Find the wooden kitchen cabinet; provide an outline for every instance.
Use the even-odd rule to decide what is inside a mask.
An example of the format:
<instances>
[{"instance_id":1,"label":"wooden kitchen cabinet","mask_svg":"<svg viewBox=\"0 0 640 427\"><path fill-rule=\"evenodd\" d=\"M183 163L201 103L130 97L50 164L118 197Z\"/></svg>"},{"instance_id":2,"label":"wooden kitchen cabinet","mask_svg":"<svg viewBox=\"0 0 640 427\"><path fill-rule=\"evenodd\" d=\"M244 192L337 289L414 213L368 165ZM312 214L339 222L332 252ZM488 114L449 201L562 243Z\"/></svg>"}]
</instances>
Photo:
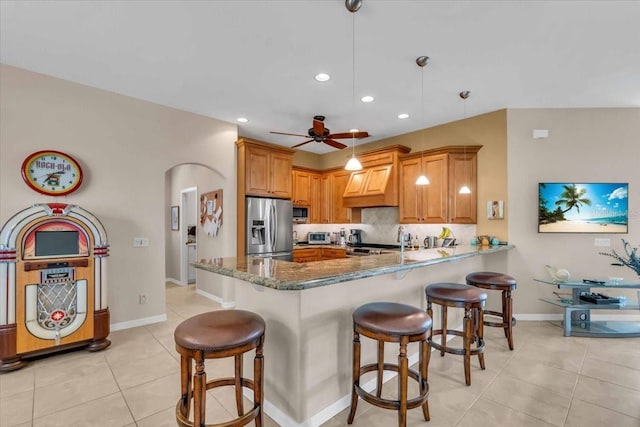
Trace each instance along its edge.
<instances>
[{"instance_id":1,"label":"wooden kitchen cabinet","mask_svg":"<svg viewBox=\"0 0 640 427\"><path fill-rule=\"evenodd\" d=\"M310 198L309 219L309 223L313 224L317 224L322 223L322 214L323 210L321 193L322 183L321 175L319 174L312 174L310 182Z\"/></svg>"},{"instance_id":2,"label":"wooden kitchen cabinet","mask_svg":"<svg viewBox=\"0 0 640 427\"><path fill-rule=\"evenodd\" d=\"M292 193L292 162L293 150L248 140L242 139L238 141L239 157L239 178L242 167L245 195L291 199Z\"/></svg>"},{"instance_id":3,"label":"wooden kitchen cabinet","mask_svg":"<svg viewBox=\"0 0 640 427\"><path fill-rule=\"evenodd\" d=\"M331 173L332 184L330 185L331 195L328 199L330 203L330 214L329 223L359 223L361 220L361 209L357 208L349 208L345 206L343 196L348 183L351 177L351 171L339 170Z\"/></svg>"},{"instance_id":4,"label":"wooden kitchen cabinet","mask_svg":"<svg viewBox=\"0 0 640 427\"><path fill-rule=\"evenodd\" d=\"M237 149L237 198L236 202L238 223L236 232L237 240L236 254L239 258L245 255L246 227L245 228L246 215L245 196L252 196L290 199L292 195L292 159L295 151L285 147L270 144L245 138L241 138L236 141Z\"/></svg>"},{"instance_id":5,"label":"wooden kitchen cabinet","mask_svg":"<svg viewBox=\"0 0 640 427\"><path fill-rule=\"evenodd\" d=\"M311 206L311 173L303 170L294 169L292 172L292 181L293 189L292 202L294 206Z\"/></svg>"},{"instance_id":6,"label":"wooden kitchen cabinet","mask_svg":"<svg viewBox=\"0 0 640 427\"><path fill-rule=\"evenodd\" d=\"M330 173L322 173L320 180L320 205L318 210L319 212L319 223L324 224L330 223L331 217L332 200L333 190L332 192L333 178Z\"/></svg>"},{"instance_id":7,"label":"wooden kitchen cabinet","mask_svg":"<svg viewBox=\"0 0 640 427\"><path fill-rule=\"evenodd\" d=\"M476 182L477 152L482 146L450 146L413 154L402 159L400 165L400 190L399 219L400 223L464 223L469 224L477 222L477 193ZM424 172L431 183L426 186L416 186L415 182L418 176ZM463 183L468 185L472 190L471 194L462 195L457 192Z\"/></svg>"},{"instance_id":8,"label":"wooden kitchen cabinet","mask_svg":"<svg viewBox=\"0 0 640 427\"><path fill-rule=\"evenodd\" d=\"M346 258L346 249L321 247L322 248L297 248L293 250L293 261L298 263L311 262L344 258Z\"/></svg>"},{"instance_id":9,"label":"wooden kitchen cabinet","mask_svg":"<svg viewBox=\"0 0 640 427\"><path fill-rule=\"evenodd\" d=\"M320 260L320 248L304 248L300 249L293 249L293 261L297 263L313 262Z\"/></svg>"},{"instance_id":10,"label":"wooden kitchen cabinet","mask_svg":"<svg viewBox=\"0 0 640 427\"><path fill-rule=\"evenodd\" d=\"M346 249L336 248L321 248L320 259L321 260L328 260L335 259L346 258Z\"/></svg>"},{"instance_id":11,"label":"wooden kitchen cabinet","mask_svg":"<svg viewBox=\"0 0 640 427\"><path fill-rule=\"evenodd\" d=\"M449 185L448 210L449 223L473 224L477 223L477 153L467 153L449 153L448 172ZM468 185L471 190L471 194L459 194L459 189L464 185Z\"/></svg>"},{"instance_id":12,"label":"wooden kitchen cabinet","mask_svg":"<svg viewBox=\"0 0 640 427\"><path fill-rule=\"evenodd\" d=\"M294 206L305 206L309 208L308 224L321 223L321 173L298 168L294 168L292 173L293 185L293 192L292 201Z\"/></svg>"}]
</instances>

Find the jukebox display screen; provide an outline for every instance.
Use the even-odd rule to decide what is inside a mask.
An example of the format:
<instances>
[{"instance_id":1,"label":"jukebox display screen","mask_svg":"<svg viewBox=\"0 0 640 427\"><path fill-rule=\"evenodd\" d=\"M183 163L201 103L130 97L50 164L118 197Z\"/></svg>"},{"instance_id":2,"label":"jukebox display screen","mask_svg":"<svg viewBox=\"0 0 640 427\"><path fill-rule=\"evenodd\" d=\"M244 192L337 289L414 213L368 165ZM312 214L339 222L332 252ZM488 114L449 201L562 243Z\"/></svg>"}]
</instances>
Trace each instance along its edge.
<instances>
[{"instance_id":1,"label":"jukebox display screen","mask_svg":"<svg viewBox=\"0 0 640 427\"><path fill-rule=\"evenodd\" d=\"M89 255L88 238L85 232L76 224L69 221L61 220L54 220L41 223L34 227L25 234L23 246L23 259L41 259L61 257L85 257Z\"/></svg>"},{"instance_id":2,"label":"jukebox display screen","mask_svg":"<svg viewBox=\"0 0 640 427\"><path fill-rule=\"evenodd\" d=\"M40 257L46 257L75 255L79 255L79 238L78 231L36 231L35 236L35 256Z\"/></svg>"}]
</instances>

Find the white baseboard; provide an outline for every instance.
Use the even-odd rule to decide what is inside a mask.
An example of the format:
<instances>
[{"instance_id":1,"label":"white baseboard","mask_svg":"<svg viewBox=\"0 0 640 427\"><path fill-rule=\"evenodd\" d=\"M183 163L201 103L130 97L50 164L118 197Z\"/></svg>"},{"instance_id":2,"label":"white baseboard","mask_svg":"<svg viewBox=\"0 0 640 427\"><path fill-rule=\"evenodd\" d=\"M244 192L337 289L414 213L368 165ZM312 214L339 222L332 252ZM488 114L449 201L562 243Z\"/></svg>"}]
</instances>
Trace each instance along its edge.
<instances>
[{"instance_id":1,"label":"white baseboard","mask_svg":"<svg viewBox=\"0 0 640 427\"><path fill-rule=\"evenodd\" d=\"M222 307L223 308L231 308L235 307L235 302L226 302L221 298L215 295L200 289L196 287L196 293L205 297L215 302L219 303Z\"/></svg>"},{"instance_id":2,"label":"white baseboard","mask_svg":"<svg viewBox=\"0 0 640 427\"><path fill-rule=\"evenodd\" d=\"M110 325L110 330L111 332L142 326L165 321L168 319L167 318L166 314L144 318L129 321L116 323Z\"/></svg>"},{"instance_id":3,"label":"white baseboard","mask_svg":"<svg viewBox=\"0 0 640 427\"><path fill-rule=\"evenodd\" d=\"M179 286L184 286L179 280L172 278L165 278L165 282L169 282L175 284Z\"/></svg>"}]
</instances>

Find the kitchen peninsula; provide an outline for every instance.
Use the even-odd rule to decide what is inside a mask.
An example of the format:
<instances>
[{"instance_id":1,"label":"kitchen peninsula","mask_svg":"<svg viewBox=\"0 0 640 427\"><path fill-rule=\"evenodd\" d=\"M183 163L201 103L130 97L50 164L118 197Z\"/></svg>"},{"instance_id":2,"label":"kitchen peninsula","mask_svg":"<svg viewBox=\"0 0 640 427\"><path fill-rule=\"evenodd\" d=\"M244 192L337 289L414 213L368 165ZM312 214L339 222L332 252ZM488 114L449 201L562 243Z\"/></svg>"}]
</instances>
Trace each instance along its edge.
<instances>
[{"instance_id":1,"label":"kitchen peninsula","mask_svg":"<svg viewBox=\"0 0 640 427\"><path fill-rule=\"evenodd\" d=\"M429 283L445 281L463 283L466 274L473 271L494 270L505 271L507 251L514 246L461 246L400 252L364 257L357 257L305 263L297 263L258 257L216 258L193 263L195 267L221 276L233 290L236 308L258 312L267 323L265 346L265 412L282 426L318 426L348 406L351 383L351 368L352 312L360 305L374 301L388 301L409 304L426 309L424 287ZM363 340L362 345L363 364L373 362L376 350L374 343ZM387 345L385 357L389 360L397 359L397 346ZM448 319L451 325L459 324L462 318L453 311ZM417 360L416 349L409 346L410 364ZM244 372L252 372L248 363ZM434 327L439 324L437 311Z\"/></svg>"}]
</instances>

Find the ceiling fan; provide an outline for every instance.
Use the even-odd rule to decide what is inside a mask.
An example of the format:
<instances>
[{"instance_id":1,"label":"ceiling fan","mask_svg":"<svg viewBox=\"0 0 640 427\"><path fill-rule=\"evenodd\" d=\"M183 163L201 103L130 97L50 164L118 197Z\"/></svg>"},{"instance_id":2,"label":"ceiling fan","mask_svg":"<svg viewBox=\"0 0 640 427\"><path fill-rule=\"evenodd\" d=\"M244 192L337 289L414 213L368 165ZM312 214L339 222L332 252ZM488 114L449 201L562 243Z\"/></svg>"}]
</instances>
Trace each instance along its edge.
<instances>
[{"instance_id":1,"label":"ceiling fan","mask_svg":"<svg viewBox=\"0 0 640 427\"><path fill-rule=\"evenodd\" d=\"M306 137L312 138L308 140L293 146L292 148L296 148L313 141L324 143L338 149L343 149L348 146L334 139L356 138L359 139L364 138L369 136L368 132L364 131L337 133L333 134L324 125L325 116L317 115L313 117L313 127L309 128L308 135L297 134L271 131L270 133L276 134Z\"/></svg>"}]
</instances>

